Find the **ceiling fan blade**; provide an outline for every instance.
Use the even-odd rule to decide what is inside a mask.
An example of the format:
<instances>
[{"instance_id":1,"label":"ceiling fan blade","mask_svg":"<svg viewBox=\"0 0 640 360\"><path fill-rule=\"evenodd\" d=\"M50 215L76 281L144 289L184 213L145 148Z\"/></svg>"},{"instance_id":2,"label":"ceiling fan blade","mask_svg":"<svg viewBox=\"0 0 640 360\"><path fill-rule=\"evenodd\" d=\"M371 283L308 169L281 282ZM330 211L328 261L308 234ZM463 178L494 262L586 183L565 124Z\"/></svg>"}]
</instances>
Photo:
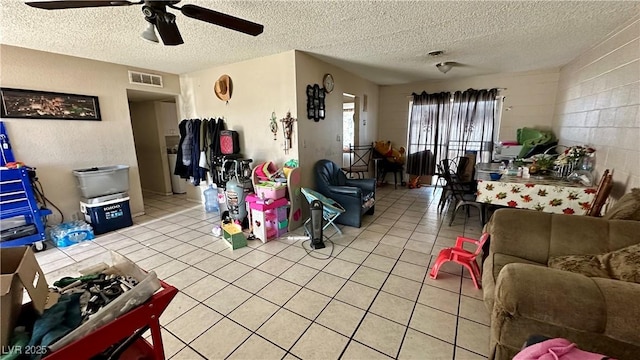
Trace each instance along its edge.
<instances>
[{"instance_id":1,"label":"ceiling fan blade","mask_svg":"<svg viewBox=\"0 0 640 360\"><path fill-rule=\"evenodd\" d=\"M114 6L127 6L135 4L139 4L137 2L123 1L98 1L88 0L86 1L36 1L26 2L26 5L37 8L49 10L79 8L101 7Z\"/></svg>"},{"instance_id":2,"label":"ceiling fan blade","mask_svg":"<svg viewBox=\"0 0 640 360\"><path fill-rule=\"evenodd\" d=\"M164 14L158 14L155 20L155 24L159 34L164 44L164 45L171 46L179 45L184 43L174 18L176 17L171 14L166 13Z\"/></svg>"},{"instance_id":3,"label":"ceiling fan blade","mask_svg":"<svg viewBox=\"0 0 640 360\"><path fill-rule=\"evenodd\" d=\"M263 25L212 10L195 5L188 4L181 7L181 11L186 16L217 25L237 31L251 35L256 36L262 33L264 29Z\"/></svg>"}]
</instances>

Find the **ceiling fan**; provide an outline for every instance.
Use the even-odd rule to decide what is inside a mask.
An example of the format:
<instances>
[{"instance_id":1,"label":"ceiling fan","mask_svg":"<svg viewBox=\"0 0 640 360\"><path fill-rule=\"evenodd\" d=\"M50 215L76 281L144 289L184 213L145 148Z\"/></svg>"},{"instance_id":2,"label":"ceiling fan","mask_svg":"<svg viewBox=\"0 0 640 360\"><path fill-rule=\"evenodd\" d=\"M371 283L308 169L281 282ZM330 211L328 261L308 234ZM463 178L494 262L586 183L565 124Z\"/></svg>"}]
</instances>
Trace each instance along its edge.
<instances>
[{"instance_id":1,"label":"ceiling fan","mask_svg":"<svg viewBox=\"0 0 640 360\"><path fill-rule=\"evenodd\" d=\"M152 27L156 28L164 44L172 46L184 43L176 23L176 15L167 12L167 7L181 11L186 16L254 36L261 34L264 29L263 25L195 5L188 4L181 7L175 6L181 0L146 0L134 2L130 1L101 1L95 0L63 1L27 1L27 5L37 8L49 10L100 7L142 5L142 11L146 21L150 23L150 28L143 32L143 38L153 41L158 42Z\"/></svg>"}]
</instances>

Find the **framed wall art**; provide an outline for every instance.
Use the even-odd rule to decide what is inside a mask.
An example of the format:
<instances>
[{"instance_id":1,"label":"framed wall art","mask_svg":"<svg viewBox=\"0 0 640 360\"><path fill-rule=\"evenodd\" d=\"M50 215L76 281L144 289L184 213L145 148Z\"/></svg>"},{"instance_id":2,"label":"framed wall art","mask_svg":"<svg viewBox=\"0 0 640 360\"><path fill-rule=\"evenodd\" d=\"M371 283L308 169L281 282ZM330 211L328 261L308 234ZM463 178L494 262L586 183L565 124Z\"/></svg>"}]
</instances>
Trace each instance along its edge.
<instances>
[{"instance_id":1,"label":"framed wall art","mask_svg":"<svg viewBox=\"0 0 640 360\"><path fill-rule=\"evenodd\" d=\"M325 92L324 88L320 88L318 84L312 85L307 85L306 91L307 95L307 117L317 122L320 120L325 118Z\"/></svg>"},{"instance_id":2,"label":"framed wall art","mask_svg":"<svg viewBox=\"0 0 640 360\"><path fill-rule=\"evenodd\" d=\"M101 121L98 97L94 96L50 92L7 88L0 88L0 118L44 119L73 120L84 120Z\"/></svg>"}]
</instances>

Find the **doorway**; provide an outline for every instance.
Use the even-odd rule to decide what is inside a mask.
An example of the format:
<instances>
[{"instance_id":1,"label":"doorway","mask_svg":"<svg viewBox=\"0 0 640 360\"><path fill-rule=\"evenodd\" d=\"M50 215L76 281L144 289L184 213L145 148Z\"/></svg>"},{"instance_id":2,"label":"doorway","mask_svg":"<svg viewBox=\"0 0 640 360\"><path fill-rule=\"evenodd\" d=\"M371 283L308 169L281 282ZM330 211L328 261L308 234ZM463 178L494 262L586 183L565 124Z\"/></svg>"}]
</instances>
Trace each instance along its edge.
<instances>
[{"instance_id":1,"label":"doorway","mask_svg":"<svg viewBox=\"0 0 640 360\"><path fill-rule=\"evenodd\" d=\"M347 93L343 93L343 123L342 130L343 166L349 166L351 154L349 153L350 145L359 145L359 130L358 123L359 116L358 97L352 94Z\"/></svg>"},{"instance_id":2,"label":"doorway","mask_svg":"<svg viewBox=\"0 0 640 360\"><path fill-rule=\"evenodd\" d=\"M173 95L162 94L128 89L127 94L130 116L141 186L144 194L173 195L172 188L169 155L177 146L179 141L178 118L176 103L177 98Z\"/></svg>"}]
</instances>

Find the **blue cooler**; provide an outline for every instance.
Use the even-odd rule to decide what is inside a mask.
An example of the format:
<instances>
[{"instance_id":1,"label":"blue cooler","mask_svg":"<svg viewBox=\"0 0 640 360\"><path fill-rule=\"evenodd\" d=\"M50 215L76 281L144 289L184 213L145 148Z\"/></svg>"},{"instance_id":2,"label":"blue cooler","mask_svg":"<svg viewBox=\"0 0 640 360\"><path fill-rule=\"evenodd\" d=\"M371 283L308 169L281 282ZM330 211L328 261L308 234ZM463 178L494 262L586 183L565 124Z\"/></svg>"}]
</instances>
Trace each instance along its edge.
<instances>
[{"instance_id":1,"label":"blue cooler","mask_svg":"<svg viewBox=\"0 0 640 360\"><path fill-rule=\"evenodd\" d=\"M119 193L86 199L82 198L80 203L81 211L85 216L85 220L90 223L93 228L96 235L105 233L133 225L130 208L128 193L123 192Z\"/></svg>"}]
</instances>

